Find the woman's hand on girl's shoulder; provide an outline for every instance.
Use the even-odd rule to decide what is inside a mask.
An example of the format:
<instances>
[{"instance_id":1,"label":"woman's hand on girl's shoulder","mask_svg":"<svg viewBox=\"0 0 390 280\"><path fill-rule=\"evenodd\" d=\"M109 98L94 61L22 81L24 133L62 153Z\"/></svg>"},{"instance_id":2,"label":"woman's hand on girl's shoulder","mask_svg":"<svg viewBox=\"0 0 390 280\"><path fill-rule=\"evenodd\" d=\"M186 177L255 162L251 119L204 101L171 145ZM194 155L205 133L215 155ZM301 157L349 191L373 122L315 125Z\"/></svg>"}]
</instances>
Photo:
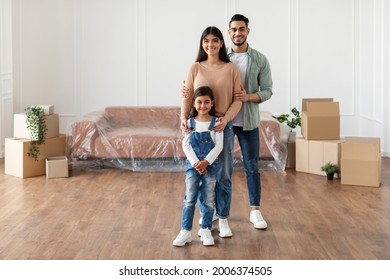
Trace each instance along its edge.
<instances>
[{"instance_id":1,"label":"woman's hand on girl's shoulder","mask_svg":"<svg viewBox=\"0 0 390 280\"><path fill-rule=\"evenodd\" d=\"M181 121L181 125L180 127L183 134L188 134L190 132L190 128L187 124L187 120L183 120Z\"/></svg>"}]
</instances>

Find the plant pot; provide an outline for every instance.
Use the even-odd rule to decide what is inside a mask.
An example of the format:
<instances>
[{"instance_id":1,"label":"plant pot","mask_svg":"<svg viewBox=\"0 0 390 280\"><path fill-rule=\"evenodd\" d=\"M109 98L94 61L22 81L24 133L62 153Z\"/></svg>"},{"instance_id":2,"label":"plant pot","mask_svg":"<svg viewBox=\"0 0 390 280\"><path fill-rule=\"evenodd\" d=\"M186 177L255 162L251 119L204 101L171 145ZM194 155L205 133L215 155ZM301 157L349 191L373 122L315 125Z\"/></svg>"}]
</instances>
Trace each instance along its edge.
<instances>
[{"instance_id":1,"label":"plant pot","mask_svg":"<svg viewBox=\"0 0 390 280\"><path fill-rule=\"evenodd\" d=\"M334 173L328 173L326 174L327 176L328 181L329 180L333 180L334 176Z\"/></svg>"},{"instance_id":2,"label":"plant pot","mask_svg":"<svg viewBox=\"0 0 390 280\"><path fill-rule=\"evenodd\" d=\"M296 138L296 131L290 131L288 139L289 144L290 143L295 142Z\"/></svg>"}]
</instances>

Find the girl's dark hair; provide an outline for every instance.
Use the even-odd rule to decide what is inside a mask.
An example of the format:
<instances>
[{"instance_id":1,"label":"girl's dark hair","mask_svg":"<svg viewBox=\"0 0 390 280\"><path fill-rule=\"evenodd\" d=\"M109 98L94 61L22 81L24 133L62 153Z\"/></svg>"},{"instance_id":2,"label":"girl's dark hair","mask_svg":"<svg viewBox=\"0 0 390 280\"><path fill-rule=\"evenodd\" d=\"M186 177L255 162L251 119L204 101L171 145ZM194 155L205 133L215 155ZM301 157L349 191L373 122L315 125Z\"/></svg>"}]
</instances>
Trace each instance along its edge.
<instances>
[{"instance_id":1,"label":"girl's dark hair","mask_svg":"<svg viewBox=\"0 0 390 280\"><path fill-rule=\"evenodd\" d=\"M192 103L194 103L195 99L200 96L206 96L210 97L211 101L215 102L214 101L214 96L213 92L210 87L206 86L203 86L196 89L193 96ZM191 110L190 114L192 117L196 117L198 114L198 113L194 107L194 105ZM209 113L211 116L215 116L215 106L212 106Z\"/></svg>"},{"instance_id":2,"label":"girl's dark hair","mask_svg":"<svg viewBox=\"0 0 390 280\"><path fill-rule=\"evenodd\" d=\"M213 26L208 26L203 32L201 36L198 53L198 55L195 62L199 62L207 60L208 56L206 52L204 50L202 46L203 41L206 36L210 34L211 34L219 38L220 41L222 41L222 45L219 51L219 59L225 62L231 62L227 54L225 43L223 36L221 32L217 27Z\"/></svg>"}]
</instances>

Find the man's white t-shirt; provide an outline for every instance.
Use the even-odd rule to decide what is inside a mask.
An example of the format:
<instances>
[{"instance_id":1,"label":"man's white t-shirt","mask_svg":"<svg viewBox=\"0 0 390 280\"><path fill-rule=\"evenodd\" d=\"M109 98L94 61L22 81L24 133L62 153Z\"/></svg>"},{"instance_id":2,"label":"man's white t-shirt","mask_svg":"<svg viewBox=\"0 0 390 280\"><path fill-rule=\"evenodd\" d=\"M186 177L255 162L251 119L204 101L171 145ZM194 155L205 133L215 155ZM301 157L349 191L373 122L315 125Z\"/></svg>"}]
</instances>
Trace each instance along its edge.
<instances>
[{"instance_id":1,"label":"man's white t-shirt","mask_svg":"<svg viewBox=\"0 0 390 280\"><path fill-rule=\"evenodd\" d=\"M245 51L245 53L234 53L230 56L230 60L235 64L239 71L241 79L241 83L244 87L245 82L245 78L247 66L248 66L248 55ZM243 127L243 114L244 106L242 106L241 109L235 118L232 122L233 126L238 126Z\"/></svg>"}]
</instances>

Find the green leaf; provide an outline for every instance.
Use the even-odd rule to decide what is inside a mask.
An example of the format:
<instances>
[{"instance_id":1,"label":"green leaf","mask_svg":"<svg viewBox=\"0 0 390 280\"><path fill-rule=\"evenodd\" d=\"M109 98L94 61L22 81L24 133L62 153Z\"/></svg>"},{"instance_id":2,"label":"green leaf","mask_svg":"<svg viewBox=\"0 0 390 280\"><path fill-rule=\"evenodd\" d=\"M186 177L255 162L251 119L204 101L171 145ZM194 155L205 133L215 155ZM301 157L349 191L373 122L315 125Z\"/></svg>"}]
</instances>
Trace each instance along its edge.
<instances>
[{"instance_id":1,"label":"green leaf","mask_svg":"<svg viewBox=\"0 0 390 280\"><path fill-rule=\"evenodd\" d=\"M25 109L26 119L26 126L30 133L31 143L30 148L27 154L31 157L37 162L40 152L39 145L45 143L45 138L47 133L46 118L45 114L44 109L38 106L32 106Z\"/></svg>"},{"instance_id":2,"label":"green leaf","mask_svg":"<svg viewBox=\"0 0 390 280\"><path fill-rule=\"evenodd\" d=\"M290 115L288 114L282 114L278 116L274 116L274 114L272 117L279 121L281 123L282 123L286 122L289 127L293 129L297 127L297 126L301 126L301 119L299 111L298 111L295 106L291 111L295 117L289 119Z\"/></svg>"}]
</instances>

